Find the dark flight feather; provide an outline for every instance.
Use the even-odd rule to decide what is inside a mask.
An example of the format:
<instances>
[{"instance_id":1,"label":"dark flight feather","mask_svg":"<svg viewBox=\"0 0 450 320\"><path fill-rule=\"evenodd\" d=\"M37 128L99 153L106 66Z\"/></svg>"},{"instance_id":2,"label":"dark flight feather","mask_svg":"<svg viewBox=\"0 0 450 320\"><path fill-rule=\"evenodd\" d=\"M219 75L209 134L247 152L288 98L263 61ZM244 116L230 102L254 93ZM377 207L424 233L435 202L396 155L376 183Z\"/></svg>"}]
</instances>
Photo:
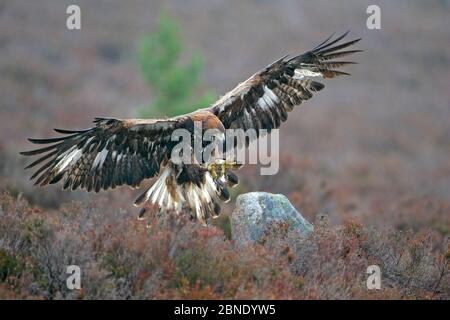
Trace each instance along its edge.
<instances>
[{"instance_id":1,"label":"dark flight feather","mask_svg":"<svg viewBox=\"0 0 450 320\"><path fill-rule=\"evenodd\" d=\"M20 153L27 156L41 155L38 159L29 164L26 169L32 168L43 163L31 177L39 185L53 184L63 180L63 189L72 189L83 188L96 191L104 190L124 184L136 186L144 179L152 177L159 173L160 163L167 157L171 147L166 145L161 136L170 135L176 127L182 125L186 117L156 120L121 120L113 118L94 118L95 127L83 130L75 130L53 129L57 132L66 135L61 137L45 139L28 139L32 143L42 145L48 144L48 146ZM151 140L153 144L153 156L148 155L144 150L138 151L140 146L146 140Z\"/></svg>"}]
</instances>

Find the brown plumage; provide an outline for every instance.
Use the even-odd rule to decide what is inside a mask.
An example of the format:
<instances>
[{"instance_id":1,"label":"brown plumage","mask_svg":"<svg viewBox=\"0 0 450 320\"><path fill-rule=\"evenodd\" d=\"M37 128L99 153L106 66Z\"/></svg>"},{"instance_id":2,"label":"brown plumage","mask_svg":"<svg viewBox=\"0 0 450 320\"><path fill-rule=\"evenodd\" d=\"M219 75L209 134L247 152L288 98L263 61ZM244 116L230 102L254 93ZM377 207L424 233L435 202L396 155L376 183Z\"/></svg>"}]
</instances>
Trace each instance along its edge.
<instances>
[{"instance_id":1,"label":"brown plumage","mask_svg":"<svg viewBox=\"0 0 450 320\"><path fill-rule=\"evenodd\" d=\"M323 89L324 85L314 78L334 78L348 73L335 69L355 62L334 60L362 50L344 50L361 39L339 43L346 36L348 32L334 39L330 37L311 50L290 58L286 56L276 61L255 74L222 97L210 107L188 114L166 119L135 119L95 118L93 127L85 130L70 130L54 129L63 136L47 139L28 139L33 143L47 146L34 150L21 153L27 156L40 156L26 168L41 165L32 176L36 185L42 186L62 181L63 188L74 190L80 188L96 192L123 185L138 187L142 181L159 175L158 180L136 200L135 204L141 206L148 202L162 210L186 211L204 223L208 217L220 214L220 202L229 200L230 196L227 187L237 185L237 176L232 172L233 166L220 170L211 167L210 163L176 164L171 161L171 153L177 142L170 139L175 129L185 129L194 134L194 124L197 120L202 123L203 130L216 129L222 133L227 129L255 129L258 138L260 129L270 130L280 127L294 107L311 98L313 94ZM215 164L223 167L223 161Z\"/></svg>"}]
</instances>

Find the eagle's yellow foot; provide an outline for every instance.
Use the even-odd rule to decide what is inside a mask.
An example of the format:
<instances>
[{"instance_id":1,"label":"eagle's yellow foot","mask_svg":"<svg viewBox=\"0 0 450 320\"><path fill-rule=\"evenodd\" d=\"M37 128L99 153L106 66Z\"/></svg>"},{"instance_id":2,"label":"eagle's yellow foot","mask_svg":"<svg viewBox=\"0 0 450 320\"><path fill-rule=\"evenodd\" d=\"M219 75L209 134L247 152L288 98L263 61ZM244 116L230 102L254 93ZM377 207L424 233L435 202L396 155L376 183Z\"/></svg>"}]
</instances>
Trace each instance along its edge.
<instances>
[{"instance_id":1,"label":"eagle's yellow foot","mask_svg":"<svg viewBox=\"0 0 450 320\"><path fill-rule=\"evenodd\" d=\"M216 162L214 163L210 163L207 165L207 169L210 173L212 177L216 179L225 176L228 169L234 170L238 169L242 166L235 161L229 161L225 160L225 161Z\"/></svg>"},{"instance_id":2,"label":"eagle's yellow foot","mask_svg":"<svg viewBox=\"0 0 450 320\"><path fill-rule=\"evenodd\" d=\"M208 171L214 179L217 179L218 176L217 171L217 163L210 163L207 165L207 169Z\"/></svg>"}]
</instances>

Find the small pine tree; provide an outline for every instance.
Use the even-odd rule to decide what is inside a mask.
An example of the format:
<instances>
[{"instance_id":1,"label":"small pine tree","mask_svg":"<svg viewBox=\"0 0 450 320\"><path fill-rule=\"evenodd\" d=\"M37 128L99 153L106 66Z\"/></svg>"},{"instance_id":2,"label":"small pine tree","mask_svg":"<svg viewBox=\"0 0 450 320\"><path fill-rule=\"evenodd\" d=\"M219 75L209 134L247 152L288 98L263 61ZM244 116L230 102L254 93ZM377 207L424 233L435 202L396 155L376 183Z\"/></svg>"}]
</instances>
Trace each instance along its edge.
<instances>
[{"instance_id":1,"label":"small pine tree","mask_svg":"<svg viewBox=\"0 0 450 320\"><path fill-rule=\"evenodd\" d=\"M189 112L199 108L208 106L214 100L214 94L208 90L199 95L199 89L200 76L203 66L203 62L200 54L195 54L186 65L180 65L179 61L179 57L182 50L182 44L179 34L179 26L166 12L160 16L158 28L155 32L146 36L141 40L138 53L138 58L143 77L146 82L153 90L155 98L148 107L144 108L141 112L141 117L168 116L174 116Z\"/></svg>"}]
</instances>

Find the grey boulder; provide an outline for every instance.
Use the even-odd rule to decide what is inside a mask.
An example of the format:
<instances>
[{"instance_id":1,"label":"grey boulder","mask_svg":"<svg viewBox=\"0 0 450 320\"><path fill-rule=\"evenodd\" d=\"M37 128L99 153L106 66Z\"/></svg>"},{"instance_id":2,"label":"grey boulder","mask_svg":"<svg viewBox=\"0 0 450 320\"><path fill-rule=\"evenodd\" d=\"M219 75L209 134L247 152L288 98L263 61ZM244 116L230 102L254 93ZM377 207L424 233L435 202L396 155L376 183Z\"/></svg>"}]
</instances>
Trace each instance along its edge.
<instances>
[{"instance_id":1,"label":"grey boulder","mask_svg":"<svg viewBox=\"0 0 450 320\"><path fill-rule=\"evenodd\" d=\"M267 236L267 232L273 225L281 223L288 227L288 232L297 232L301 235L307 235L313 231L313 225L306 220L292 205L285 195L279 194L273 194L265 192L253 192L239 195L236 201L236 206L231 218L231 232L232 238L237 246L242 246L246 244L259 242L265 236Z\"/></svg>"}]
</instances>

